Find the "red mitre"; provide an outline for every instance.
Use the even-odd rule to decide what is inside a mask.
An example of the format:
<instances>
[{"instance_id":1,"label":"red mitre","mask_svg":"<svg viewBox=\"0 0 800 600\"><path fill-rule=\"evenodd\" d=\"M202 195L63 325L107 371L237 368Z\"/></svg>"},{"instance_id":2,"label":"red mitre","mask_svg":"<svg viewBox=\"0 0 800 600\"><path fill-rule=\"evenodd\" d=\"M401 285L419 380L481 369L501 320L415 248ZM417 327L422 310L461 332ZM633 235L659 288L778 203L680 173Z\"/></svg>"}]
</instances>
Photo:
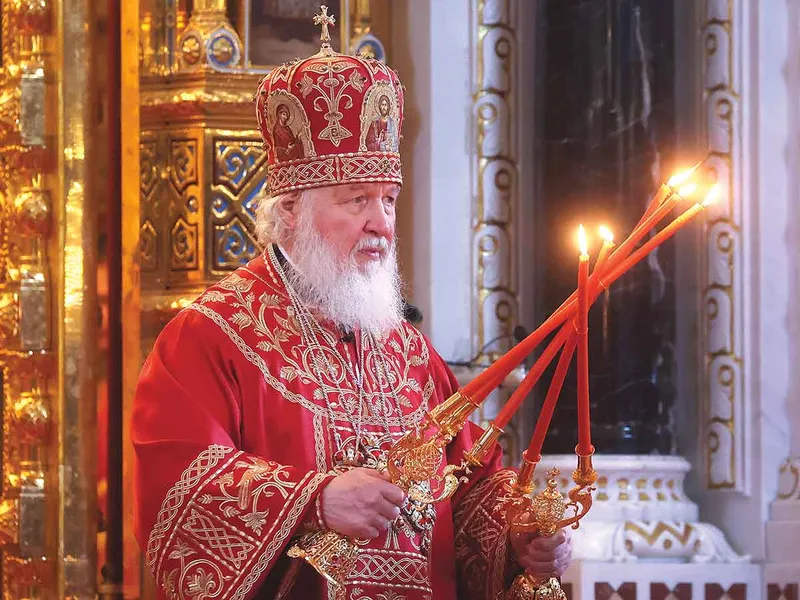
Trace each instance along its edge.
<instances>
[{"instance_id":1,"label":"red mitre","mask_svg":"<svg viewBox=\"0 0 800 600\"><path fill-rule=\"evenodd\" d=\"M311 57L292 61L272 70L259 84L256 96L256 109L259 128L263 137L268 166L267 185L268 193L274 196L285 192L338 184L365 182L390 182L402 184L399 144L403 115L403 89L396 72L377 60L345 55L332 51L326 26L334 22L324 11L314 21L323 26L321 51Z\"/></svg>"}]
</instances>

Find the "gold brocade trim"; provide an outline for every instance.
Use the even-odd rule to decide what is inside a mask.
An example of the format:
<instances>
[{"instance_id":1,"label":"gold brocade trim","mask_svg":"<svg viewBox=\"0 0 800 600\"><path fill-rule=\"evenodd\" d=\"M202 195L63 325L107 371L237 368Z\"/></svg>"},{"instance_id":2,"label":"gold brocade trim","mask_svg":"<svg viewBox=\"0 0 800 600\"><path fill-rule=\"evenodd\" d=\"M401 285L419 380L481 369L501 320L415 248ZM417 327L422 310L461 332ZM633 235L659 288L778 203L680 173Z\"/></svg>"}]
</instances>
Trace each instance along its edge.
<instances>
[{"instance_id":1,"label":"gold brocade trim","mask_svg":"<svg viewBox=\"0 0 800 600\"><path fill-rule=\"evenodd\" d=\"M168 492L165 497L148 540L146 555L148 565L155 574L160 570L161 560L158 559L158 553L161 548L161 542L184 503L185 496L196 486L198 481L207 475L210 470L215 468L221 460L235 450L231 448L219 445L212 445L197 456L195 460L185 469L180 478ZM242 452L237 452L217 470L223 469L239 456ZM157 559L159 566L155 565Z\"/></svg>"},{"instance_id":2,"label":"gold brocade trim","mask_svg":"<svg viewBox=\"0 0 800 600\"><path fill-rule=\"evenodd\" d=\"M504 589L509 561L508 526L506 522L503 498L507 495L516 476L514 472L506 469L496 472L482 480L462 498L453 514L455 547L457 565L465 570L459 573L472 597L495 598Z\"/></svg>"},{"instance_id":3,"label":"gold brocade trim","mask_svg":"<svg viewBox=\"0 0 800 600\"><path fill-rule=\"evenodd\" d=\"M291 338L299 335L294 319L288 312L283 290L269 289L257 293L253 288L256 280L242 277L241 273L253 274L245 269L232 274L207 291L194 303L187 308L205 316L214 322L250 363L260 370L266 382L286 400L300 405L311 412L327 418L329 409L337 421L348 422L347 403L350 395L355 398L356 390L347 388L345 365L332 353L326 357L331 363L331 370L324 374L325 380L320 382L311 365L314 358L307 348L300 348L299 356L292 352L299 347L291 342ZM418 422L427 410L435 385L429 373L424 386L408 374L411 367L425 367L429 360L428 346L421 334L410 325L402 325L387 343L392 352L387 358L392 388L389 393L397 393L401 405L408 408L414 406L407 393L420 394L420 404L408 415L396 414L391 406L384 408L389 412L383 416L369 413L363 416L364 425L382 426L386 422L390 427L406 428L407 421ZM286 383L297 380L318 386L310 398L290 390ZM272 373L264 357L257 350L274 353L281 358L280 373ZM378 396L388 391L380 386L381 374L371 367L365 372L375 383L372 395ZM325 394L320 386L324 386L329 392L336 389L340 396L337 408L329 408L325 403ZM220 304L233 313L227 318L208 305ZM258 343L249 343L240 335L240 331L252 331ZM370 366L375 360L369 355L365 362ZM271 326L269 317L274 317L277 326ZM266 282L258 278L266 286Z\"/></svg>"},{"instance_id":4,"label":"gold brocade trim","mask_svg":"<svg viewBox=\"0 0 800 600\"><path fill-rule=\"evenodd\" d=\"M308 472L296 483L290 480L287 467L222 446L213 445L199 454L167 494L148 544L148 564L158 563L153 572L162 591L169 598L184 597L187 590L191 597L203 597L192 592L213 591L215 596L227 598L243 598L254 586L296 529L299 521L322 483L331 477L324 473ZM259 498L283 497L279 512L272 514L258 505ZM169 532L169 538L162 548L161 542ZM242 521L241 527L233 519L237 516Z\"/></svg>"},{"instance_id":5,"label":"gold brocade trim","mask_svg":"<svg viewBox=\"0 0 800 600\"><path fill-rule=\"evenodd\" d=\"M431 593L429 566L427 557L420 553L379 549L365 548L360 551L354 572L347 582L348 587L361 586L377 586L388 589L412 589Z\"/></svg>"},{"instance_id":6,"label":"gold brocade trim","mask_svg":"<svg viewBox=\"0 0 800 600\"><path fill-rule=\"evenodd\" d=\"M281 163L269 168L267 179L267 188L272 196L291 191L346 183L393 182L402 185L402 173L399 153L379 153L370 153L334 154L302 159L286 163Z\"/></svg>"},{"instance_id":7,"label":"gold brocade trim","mask_svg":"<svg viewBox=\"0 0 800 600\"><path fill-rule=\"evenodd\" d=\"M301 487L300 496L292 503L289 498L275 521L281 523L281 528L264 550L258 561L249 572L247 576L231 598L233 600L240 600L250 591L274 557L286 544L287 540L295 529L298 521L304 512L312 497L321 484L331 476L324 473L319 473L310 476L310 480L306 483L308 477L300 482L297 487ZM289 504L291 508L286 516L282 518ZM273 533L269 531L268 536Z\"/></svg>"}]
</instances>

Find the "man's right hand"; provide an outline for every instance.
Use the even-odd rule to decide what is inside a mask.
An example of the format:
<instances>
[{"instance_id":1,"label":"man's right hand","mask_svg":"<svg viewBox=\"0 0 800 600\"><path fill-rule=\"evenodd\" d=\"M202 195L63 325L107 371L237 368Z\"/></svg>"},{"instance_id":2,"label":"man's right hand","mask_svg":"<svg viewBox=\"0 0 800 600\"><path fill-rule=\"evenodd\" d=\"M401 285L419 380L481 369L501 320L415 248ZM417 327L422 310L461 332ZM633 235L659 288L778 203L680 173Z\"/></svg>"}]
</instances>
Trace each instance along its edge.
<instances>
[{"instance_id":1,"label":"man's right hand","mask_svg":"<svg viewBox=\"0 0 800 600\"><path fill-rule=\"evenodd\" d=\"M322 492L322 515L327 526L331 529L345 535L358 538L374 539L387 529L390 523L400 515L400 508L405 500L405 493L389 481L387 476L373 469L355 468L333 478Z\"/></svg>"}]
</instances>

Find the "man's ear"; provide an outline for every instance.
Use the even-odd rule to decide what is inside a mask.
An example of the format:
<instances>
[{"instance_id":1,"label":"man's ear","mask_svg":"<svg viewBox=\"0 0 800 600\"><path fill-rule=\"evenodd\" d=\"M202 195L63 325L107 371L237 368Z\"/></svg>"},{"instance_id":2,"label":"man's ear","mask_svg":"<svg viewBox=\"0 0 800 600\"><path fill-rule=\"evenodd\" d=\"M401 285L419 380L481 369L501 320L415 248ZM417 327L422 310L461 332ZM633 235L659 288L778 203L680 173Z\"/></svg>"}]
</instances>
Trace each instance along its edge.
<instances>
[{"instance_id":1,"label":"man's ear","mask_svg":"<svg viewBox=\"0 0 800 600\"><path fill-rule=\"evenodd\" d=\"M300 192L298 191L294 191L282 196L278 201L278 210L286 228L293 230L296 228L297 220L297 215L299 206Z\"/></svg>"}]
</instances>

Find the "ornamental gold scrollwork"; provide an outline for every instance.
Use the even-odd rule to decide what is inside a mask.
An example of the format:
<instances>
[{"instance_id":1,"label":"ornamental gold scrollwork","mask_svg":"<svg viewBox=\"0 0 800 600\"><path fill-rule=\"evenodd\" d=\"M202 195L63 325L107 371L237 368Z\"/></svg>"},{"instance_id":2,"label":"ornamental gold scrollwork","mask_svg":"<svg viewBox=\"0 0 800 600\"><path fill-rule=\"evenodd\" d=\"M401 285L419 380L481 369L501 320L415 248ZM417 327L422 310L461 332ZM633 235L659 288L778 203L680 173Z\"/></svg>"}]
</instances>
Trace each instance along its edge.
<instances>
[{"instance_id":1,"label":"ornamental gold scrollwork","mask_svg":"<svg viewBox=\"0 0 800 600\"><path fill-rule=\"evenodd\" d=\"M263 144L259 139L225 138L215 138L214 143L214 168L213 185L225 186L233 195L239 195L261 171L262 167L266 161L266 154L263 150Z\"/></svg>"},{"instance_id":2,"label":"ornamental gold scrollwork","mask_svg":"<svg viewBox=\"0 0 800 600\"><path fill-rule=\"evenodd\" d=\"M140 192L143 200L151 199L153 191L160 179L160 176L157 161L157 146L155 142L151 141L145 141L140 144ZM153 203L156 199L151 200Z\"/></svg>"},{"instance_id":3,"label":"ornamental gold scrollwork","mask_svg":"<svg viewBox=\"0 0 800 600\"><path fill-rule=\"evenodd\" d=\"M139 261L140 267L143 272L147 272L156 271L158 267L158 235L152 223L149 219L145 219L140 228L139 241Z\"/></svg>"},{"instance_id":4,"label":"ornamental gold scrollwork","mask_svg":"<svg viewBox=\"0 0 800 600\"><path fill-rule=\"evenodd\" d=\"M45 471L44 460L50 439L51 403L49 392L54 358L50 351L50 277L46 250L50 229L52 198L42 182L49 162L45 125L45 37L50 30L52 4L45 0L0 0L2 4L2 24L3 68L0 72L0 258L0 371L3 427L2 444L2 492L0 499L0 547L2 551L2 597L31 597L31 586L46 581L50 568L41 557L45 555Z\"/></svg>"},{"instance_id":5,"label":"ornamental gold scrollwork","mask_svg":"<svg viewBox=\"0 0 800 600\"><path fill-rule=\"evenodd\" d=\"M170 268L174 270L190 270L197 269L199 265L198 256L198 238L197 225L188 223L183 217L178 217L172 230L171 235L172 251Z\"/></svg>"},{"instance_id":6,"label":"ornamental gold scrollwork","mask_svg":"<svg viewBox=\"0 0 800 600\"><path fill-rule=\"evenodd\" d=\"M173 139L170 143L170 163L169 167L170 179L176 192L179 196L183 194L190 185L196 185L198 182L198 164L197 166L198 155L197 140L193 139Z\"/></svg>"},{"instance_id":7,"label":"ornamental gold scrollwork","mask_svg":"<svg viewBox=\"0 0 800 600\"><path fill-rule=\"evenodd\" d=\"M793 500L800 501L800 459L794 458L787 458L781 466L779 470L779 483L777 496L777 500L782 501L786 501Z\"/></svg>"},{"instance_id":8,"label":"ornamental gold scrollwork","mask_svg":"<svg viewBox=\"0 0 800 600\"><path fill-rule=\"evenodd\" d=\"M264 191L266 154L259 138L254 137L216 138L214 142L214 165L211 190L212 198L210 221L213 225L213 272L221 272L233 270L255 257L260 250L255 233L255 209Z\"/></svg>"}]
</instances>

